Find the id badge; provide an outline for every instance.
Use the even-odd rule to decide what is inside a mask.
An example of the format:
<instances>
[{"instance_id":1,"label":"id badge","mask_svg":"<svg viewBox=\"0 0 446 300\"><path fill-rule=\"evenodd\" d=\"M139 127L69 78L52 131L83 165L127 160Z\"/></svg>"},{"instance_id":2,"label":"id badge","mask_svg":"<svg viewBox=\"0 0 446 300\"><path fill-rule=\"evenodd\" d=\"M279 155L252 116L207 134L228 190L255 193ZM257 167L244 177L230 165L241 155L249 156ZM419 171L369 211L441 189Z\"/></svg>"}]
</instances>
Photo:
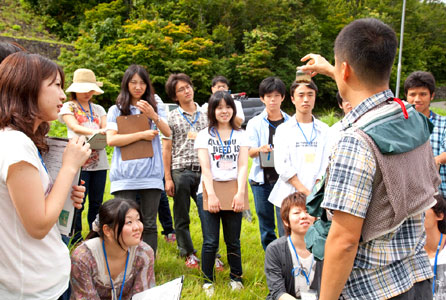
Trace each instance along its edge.
<instances>
[{"instance_id":1,"label":"id badge","mask_svg":"<svg viewBox=\"0 0 446 300\"><path fill-rule=\"evenodd\" d=\"M193 131L189 131L187 134L187 139L194 140L195 140L197 136L197 132Z\"/></svg>"},{"instance_id":2,"label":"id badge","mask_svg":"<svg viewBox=\"0 0 446 300\"><path fill-rule=\"evenodd\" d=\"M316 291L312 290L305 291L307 292L300 291L301 299L304 300L317 300L317 295Z\"/></svg>"},{"instance_id":3,"label":"id badge","mask_svg":"<svg viewBox=\"0 0 446 300\"><path fill-rule=\"evenodd\" d=\"M234 161L233 160L221 159L219 163L219 166L221 170L232 170L233 168Z\"/></svg>"},{"instance_id":4,"label":"id badge","mask_svg":"<svg viewBox=\"0 0 446 300\"><path fill-rule=\"evenodd\" d=\"M305 153L305 162L308 163L312 163L310 164L314 163L315 159L315 153Z\"/></svg>"}]
</instances>

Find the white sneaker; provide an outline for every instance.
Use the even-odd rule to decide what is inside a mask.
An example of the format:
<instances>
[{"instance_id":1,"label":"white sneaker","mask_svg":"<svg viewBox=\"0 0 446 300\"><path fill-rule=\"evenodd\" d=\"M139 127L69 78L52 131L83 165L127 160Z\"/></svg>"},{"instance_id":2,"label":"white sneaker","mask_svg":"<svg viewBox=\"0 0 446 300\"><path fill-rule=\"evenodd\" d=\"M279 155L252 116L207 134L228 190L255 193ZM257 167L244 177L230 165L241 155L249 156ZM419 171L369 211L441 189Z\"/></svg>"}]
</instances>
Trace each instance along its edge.
<instances>
[{"instance_id":1,"label":"white sneaker","mask_svg":"<svg viewBox=\"0 0 446 300\"><path fill-rule=\"evenodd\" d=\"M244 287L241 281L239 281L231 280L230 282L231 290L233 291L237 291L243 289Z\"/></svg>"},{"instance_id":2,"label":"white sneaker","mask_svg":"<svg viewBox=\"0 0 446 300\"><path fill-rule=\"evenodd\" d=\"M214 293L214 288L213 284L209 283L204 283L202 287L207 297L212 297Z\"/></svg>"}]
</instances>

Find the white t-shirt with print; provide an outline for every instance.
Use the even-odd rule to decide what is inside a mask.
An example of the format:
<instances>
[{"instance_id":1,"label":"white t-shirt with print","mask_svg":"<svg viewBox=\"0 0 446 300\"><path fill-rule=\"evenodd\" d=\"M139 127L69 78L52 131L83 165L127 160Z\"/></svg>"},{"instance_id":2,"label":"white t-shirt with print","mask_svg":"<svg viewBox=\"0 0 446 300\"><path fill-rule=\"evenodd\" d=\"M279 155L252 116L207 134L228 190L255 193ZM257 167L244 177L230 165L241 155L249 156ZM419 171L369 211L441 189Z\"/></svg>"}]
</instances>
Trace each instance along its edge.
<instances>
[{"instance_id":1,"label":"white t-shirt with print","mask_svg":"<svg viewBox=\"0 0 446 300\"><path fill-rule=\"evenodd\" d=\"M26 162L35 167L38 171L41 179L43 191L50 191L50 179L39 157L37 148L30 138L21 132L9 129L2 129L0 133L0 182L0 235L2 239L0 246L0 296L1 300L14 299L29 299L40 300L56 299L67 289L71 265L68 249L61 239L60 232L55 224L47 235L41 240L31 237L24 228L10 197L6 182L10 166L21 161ZM22 187L26 189L27 182L25 178Z\"/></svg>"},{"instance_id":2,"label":"white t-shirt with print","mask_svg":"<svg viewBox=\"0 0 446 300\"><path fill-rule=\"evenodd\" d=\"M224 147L221 146L221 143L216 131L212 130L210 134L207 127L198 133L194 146L195 149L207 149L211 168L211 172L215 181L223 181L236 180L238 172L238 158L240 150L240 147L249 147L249 142L245 130L233 130L230 140L223 140ZM202 192L201 184L198 193Z\"/></svg>"}]
</instances>

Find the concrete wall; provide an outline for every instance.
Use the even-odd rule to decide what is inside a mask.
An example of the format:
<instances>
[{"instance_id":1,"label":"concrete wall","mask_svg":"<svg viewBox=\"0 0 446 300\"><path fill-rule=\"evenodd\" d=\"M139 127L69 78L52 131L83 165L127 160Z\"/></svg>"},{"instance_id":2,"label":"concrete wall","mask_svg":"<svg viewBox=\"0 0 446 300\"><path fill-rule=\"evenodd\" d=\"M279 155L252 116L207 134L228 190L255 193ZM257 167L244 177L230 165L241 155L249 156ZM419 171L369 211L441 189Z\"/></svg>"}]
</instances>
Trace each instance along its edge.
<instances>
[{"instance_id":1,"label":"concrete wall","mask_svg":"<svg viewBox=\"0 0 446 300\"><path fill-rule=\"evenodd\" d=\"M435 93L435 99L446 99L446 86L440 86L442 87L437 87Z\"/></svg>"},{"instance_id":2,"label":"concrete wall","mask_svg":"<svg viewBox=\"0 0 446 300\"><path fill-rule=\"evenodd\" d=\"M15 42L19 44L29 51L29 52L39 54L53 60L57 60L57 59L60 54L60 48L63 47L68 48L74 51L74 47L70 46L53 43L51 43L40 41L23 39L1 36L0 37L0 41L7 42Z\"/></svg>"}]
</instances>

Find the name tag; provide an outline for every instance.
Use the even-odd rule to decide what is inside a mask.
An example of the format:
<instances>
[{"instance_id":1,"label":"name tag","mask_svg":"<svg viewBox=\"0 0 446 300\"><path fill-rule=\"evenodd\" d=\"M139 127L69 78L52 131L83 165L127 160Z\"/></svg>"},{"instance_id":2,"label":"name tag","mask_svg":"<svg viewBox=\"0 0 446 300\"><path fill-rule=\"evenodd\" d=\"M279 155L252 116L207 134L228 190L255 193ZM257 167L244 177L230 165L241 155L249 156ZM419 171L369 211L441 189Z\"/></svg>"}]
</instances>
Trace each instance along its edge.
<instances>
[{"instance_id":1,"label":"name tag","mask_svg":"<svg viewBox=\"0 0 446 300\"><path fill-rule=\"evenodd\" d=\"M301 291L300 293L301 295L301 299L304 300L317 300L317 295L316 291L312 290L310 290L305 292Z\"/></svg>"},{"instance_id":2,"label":"name tag","mask_svg":"<svg viewBox=\"0 0 446 300\"><path fill-rule=\"evenodd\" d=\"M313 153L305 153L305 162L308 163L314 163L315 159L315 154Z\"/></svg>"},{"instance_id":3,"label":"name tag","mask_svg":"<svg viewBox=\"0 0 446 300\"><path fill-rule=\"evenodd\" d=\"M190 130L187 134L187 139L194 140L195 140L197 136L197 132L191 131Z\"/></svg>"}]
</instances>

